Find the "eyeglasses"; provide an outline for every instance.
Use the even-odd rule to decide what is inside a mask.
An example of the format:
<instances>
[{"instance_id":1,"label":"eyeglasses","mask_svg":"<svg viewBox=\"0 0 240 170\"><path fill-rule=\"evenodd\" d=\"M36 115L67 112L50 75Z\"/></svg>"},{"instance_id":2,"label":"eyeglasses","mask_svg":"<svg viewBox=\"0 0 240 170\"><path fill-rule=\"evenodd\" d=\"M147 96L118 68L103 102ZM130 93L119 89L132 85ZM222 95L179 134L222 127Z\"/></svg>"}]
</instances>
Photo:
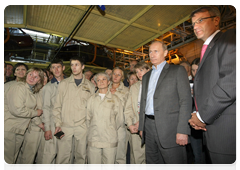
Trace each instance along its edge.
<instances>
[{"instance_id":1,"label":"eyeglasses","mask_svg":"<svg viewBox=\"0 0 240 170\"><path fill-rule=\"evenodd\" d=\"M193 23L192 24L193 28L195 25L195 24L199 24L202 23L202 22L204 19L213 18L217 16L210 16L212 17L200 18L196 21Z\"/></svg>"}]
</instances>

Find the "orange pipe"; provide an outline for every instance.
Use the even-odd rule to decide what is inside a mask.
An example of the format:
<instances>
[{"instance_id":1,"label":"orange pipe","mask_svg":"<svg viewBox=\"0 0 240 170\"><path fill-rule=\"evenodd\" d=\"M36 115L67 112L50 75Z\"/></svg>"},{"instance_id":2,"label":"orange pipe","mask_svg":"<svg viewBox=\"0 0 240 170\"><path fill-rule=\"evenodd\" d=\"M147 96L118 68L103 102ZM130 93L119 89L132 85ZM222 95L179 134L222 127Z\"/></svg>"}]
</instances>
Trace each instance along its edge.
<instances>
[{"instance_id":1,"label":"orange pipe","mask_svg":"<svg viewBox=\"0 0 240 170\"><path fill-rule=\"evenodd\" d=\"M92 63L96 60L97 50L97 46L98 45L94 44L95 48L93 61L92 59L91 64L94 64Z\"/></svg>"},{"instance_id":2,"label":"orange pipe","mask_svg":"<svg viewBox=\"0 0 240 170\"><path fill-rule=\"evenodd\" d=\"M67 44L71 41L73 40L71 38L64 46L66 47Z\"/></svg>"},{"instance_id":3,"label":"orange pipe","mask_svg":"<svg viewBox=\"0 0 240 170\"><path fill-rule=\"evenodd\" d=\"M90 63L92 64L96 66L102 67L94 63Z\"/></svg>"},{"instance_id":4,"label":"orange pipe","mask_svg":"<svg viewBox=\"0 0 240 170\"><path fill-rule=\"evenodd\" d=\"M114 52L114 59L113 68L115 68L116 62L116 58L115 49Z\"/></svg>"},{"instance_id":5,"label":"orange pipe","mask_svg":"<svg viewBox=\"0 0 240 170\"><path fill-rule=\"evenodd\" d=\"M6 28L7 32L7 37L4 41L4 45L10 38L9 28Z\"/></svg>"},{"instance_id":6,"label":"orange pipe","mask_svg":"<svg viewBox=\"0 0 240 170\"><path fill-rule=\"evenodd\" d=\"M113 60L109 55L107 52L107 56L110 60L114 61Z\"/></svg>"}]
</instances>

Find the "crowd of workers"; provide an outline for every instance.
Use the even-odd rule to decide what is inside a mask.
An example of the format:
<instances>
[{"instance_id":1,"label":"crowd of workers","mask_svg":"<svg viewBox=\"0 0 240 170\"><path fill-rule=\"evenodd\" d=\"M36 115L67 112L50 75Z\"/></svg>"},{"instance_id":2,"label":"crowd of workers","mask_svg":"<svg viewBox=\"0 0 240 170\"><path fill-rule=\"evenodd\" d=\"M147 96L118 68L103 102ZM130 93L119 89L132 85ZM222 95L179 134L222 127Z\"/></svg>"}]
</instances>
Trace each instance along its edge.
<instances>
[{"instance_id":1,"label":"crowd of workers","mask_svg":"<svg viewBox=\"0 0 240 170\"><path fill-rule=\"evenodd\" d=\"M211 7L202 7L192 13L191 17L196 36L204 41L204 45L209 45L199 58L194 59L191 64L183 62L179 65L169 64L164 60L168 52L167 47L163 42L153 41L149 48L149 55L152 66L144 62L130 61L130 69L125 80L123 70L118 67L98 73L94 73L89 70L84 70L85 66L83 59L77 56L70 59L72 73L68 78L64 73L65 67L61 59L54 59L49 66L50 70L33 67L29 69L25 63L18 63L13 66L4 62L4 160L10 164L97 164L125 164L129 162L133 164L153 164L164 163L173 164L194 163L198 164L205 163L233 163L236 158L236 36L236 30L230 30L224 33L219 32L219 22L220 18L217 11ZM11 73L15 79L10 80Z\"/></svg>"}]
</instances>

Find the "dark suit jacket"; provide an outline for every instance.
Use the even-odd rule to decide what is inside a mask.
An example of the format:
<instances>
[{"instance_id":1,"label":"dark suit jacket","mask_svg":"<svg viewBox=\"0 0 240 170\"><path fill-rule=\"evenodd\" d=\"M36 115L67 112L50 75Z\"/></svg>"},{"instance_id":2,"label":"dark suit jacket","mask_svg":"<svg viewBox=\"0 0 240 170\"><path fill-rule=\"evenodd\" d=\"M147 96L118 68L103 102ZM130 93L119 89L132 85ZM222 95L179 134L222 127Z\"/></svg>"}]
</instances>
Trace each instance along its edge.
<instances>
[{"instance_id":1,"label":"dark suit jacket","mask_svg":"<svg viewBox=\"0 0 240 170\"><path fill-rule=\"evenodd\" d=\"M166 63L159 77L156 87L154 95L154 108L155 122L157 129L158 136L161 144L164 148L169 148L179 146L176 142L176 133L186 134L190 135L190 128L188 122L191 116L192 102L191 96L191 92L188 78L187 73L184 67L177 65L170 65ZM145 113L146 101L147 97L148 87L150 77L152 70L144 74L142 81L142 90L140 107L139 124L139 130L144 132ZM143 132L142 145L144 142L144 134Z\"/></svg>"},{"instance_id":2,"label":"dark suit jacket","mask_svg":"<svg viewBox=\"0 0 240 170\"><path fill-rule=\"evenodd\" d=\"M217 153L230 154L236 154L236 30L228 30L226 33L218 32L210 43L208 47L198 68L194 81L194 93L196 100L199 113L201 117L206 124L207 131L204 133L206 137L207 146L209 151Z\"/></svg>"}]
</instances>

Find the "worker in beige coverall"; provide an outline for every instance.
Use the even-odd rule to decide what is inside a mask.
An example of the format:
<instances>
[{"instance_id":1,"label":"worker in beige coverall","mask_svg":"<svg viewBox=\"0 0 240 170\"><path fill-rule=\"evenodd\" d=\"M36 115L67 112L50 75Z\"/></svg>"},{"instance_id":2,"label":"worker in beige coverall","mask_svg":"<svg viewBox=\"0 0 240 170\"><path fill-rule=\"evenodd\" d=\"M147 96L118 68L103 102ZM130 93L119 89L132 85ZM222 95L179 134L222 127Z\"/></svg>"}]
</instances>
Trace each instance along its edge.
<instances>
[{"instance_id":1,"label":"worker in beige coverall","mask_svg":"<svg viewBox=\"0 0 240 170\"><path fill-rule=\"evenodd\" d=\"M42 142L42 137L44 133L44 125L42 122L42 116L32 118L29 125L27 130L24 136L24 139L23 144L19 153L18 159L17 160L17 164L33 164L40 145ZM41 109L42 111L42 90L41 88L39 92L34 95L36 95L37 103L37 109ZM44 81L43 86L45 86L47 84L48 80L47 72L44 72ZM39 156L41 153L41 149L38 154Z\"/></svg>"},{"instance_id":2,"label":"worker in beige coverall","mask_svg":"<svg viewBox=\"0 0 240 170\"><path fill-rule=\"evenodd\" d=\"M108 85L110 84L110 80L109 76L105 73L98 73L94 78L97 83L99 89L97 93L92 95L88 100L87 109L87 116L86 121L87 119L88 135L88 142L87 155L89 164L114 164L116 159L117 150L118 142L118 131L120 128L125 126L124 123L123 108L120 99L116 95L112 94L108 89Z\"/></svg>"},{"instance_id":3,"label":"worker in beige coverall","mask_svg":"<svg viewBox=\"0 0 240 170\"><path fill-rule=\"evenodd\" d=\"M130 90L125 109L124 113L125 117L125 123L131 133L131 137L130 150L132 150L133 154L133 158L134 160L130 163L140 164L144 164L146 163L145 152L145 144L142 148L141 145L141 138L138 133L139 117L139 112L141 96L141 83L143 75L148 72L150 68L148 64L144 62L139 62L139 63L135 65L134 69L136 73L136 74L140 81L131 86Z\"/></svg>"},{"instance_id":4,"label":"worker in beige coverall","mask_svg":"<svg viewBox=\"0 0 240 170\"><path fill-rule=\"evenodd\" d=\"M36 163L41 164L54 164L56 160L57 150L57 141L56 137L53 136L55 131L55 129L52 112L53 110L54 104L56 99L57 91L59 84L64 78L63 72L65 68L65 67L63 63L60 59L54 59L50 64L50 69L54 76L49 83L46 84L43 88L43 112L44 112L43 116L43 120L45 131L43 138L43 142L40 146L40 150L42 150L42 154L37 156Z\"/></svg>"},{"instance_id":5,"label":"worker in beige coverall","mask_svg":"<svg viewBox=\"0 0 240 170\"><path fill-rule=\"evenodd\" d=\"M123 112L126 103L129 91L129 89L128 88L124 86L123 82L122 82L124 78L124 74L122 70L120 68L116 67L113 69L112 80L112 81L109 86L109 89L111 93L117 95L120 99L122 103L123 107ZM118 164L126 164L126 153L125 149L126 141L126 129L125 127L121 127L118 132L118 136L119 136L118 140L117 154L115 163Z\"/></svg>"},{"instance_id":6,"label":"worker in beige coverall","mask_svg":"<svg viewBox=\"0 0 240 170\"><path fill-rule=\"evenodd\" d=\"M126 125L125 123L126 133L126 142L125 146L126 154L127 156L128 148L128 144L129 144L130 160L130 164L135 164L133 152L133 150L131 146L132 142L132 137L131 137L132 135L130 131ZM138 79L135 73L136 72L131 71L127 73L127 81L129 85L128 88L130 89L132 85L136 83L137 81L138 83ZM131 70L134 70L134 66L133 69ZM127 162L128 164L128 161Z\"/></svg>"},{"instance_id":7,"label":"worker in beige coverall","mask_svg":"<svg viewBox=\"0 0 240 170\"><path fill-rule=\"evenodd\" d=\"M24 138L24 135L31 119L31 118L42 115L42 110L36 108L37 103L36 100L36 96L32 93L37 93L43 85L43 80L44 75L42 70L37 68L32 67L27 73L25 78L21 81L12 84L10 88L5 92L4 97L4 158L7 163L11 164L15 163L22 143Z\"/></svg>"},{"instance_id":8,"label":"worker in beige coverall","mask_svg":"<svg viewBox=\"0 0 240 170\"><path fill-rule=\"evenodd\" d=\"M87 135L86 118L86 107L87 101L91 95L95 93L95 88L94 84L85 78L82 72L84 67L83 59L79 57L75 57L70 60L72 74L69 78L63 79L59 85L55 103L54 106L53 113L55 125L55 134L61 131L64 133L57 142L58 148L56 161L57 165L58 163L65 164L70 163L70 159L72 150L72 141L74 140L75 144L74 149L74 156L75 158L74 163L78 164L82 164L86 163L86 149L87 145L86 140Z\"/></svg>"}]
</instances>

